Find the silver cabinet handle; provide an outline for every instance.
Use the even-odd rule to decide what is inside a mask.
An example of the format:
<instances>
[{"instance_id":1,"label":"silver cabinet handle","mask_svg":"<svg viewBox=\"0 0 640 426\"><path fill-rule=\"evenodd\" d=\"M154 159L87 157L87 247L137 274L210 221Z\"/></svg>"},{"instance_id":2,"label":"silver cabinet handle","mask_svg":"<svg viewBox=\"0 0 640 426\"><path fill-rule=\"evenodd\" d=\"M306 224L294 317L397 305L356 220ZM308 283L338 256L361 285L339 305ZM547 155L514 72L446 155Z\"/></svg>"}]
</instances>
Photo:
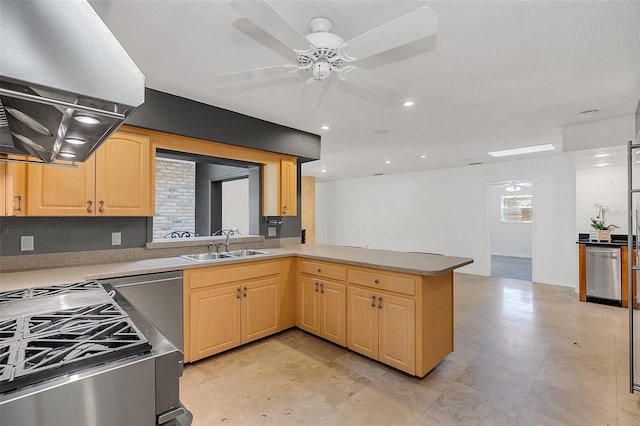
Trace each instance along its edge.
<instances>
[{"instance_id":1,"label":"silver cabinet handle","mask_svg":"<svg viewBox=\"0 0 640 426\"><path fill-rule=\"evenodd\" d=\"M321 283L320 284L321 293L325 294L324 293L324 285L325 284Z\"/></svg>"},{"instance_id":2,"label":"silver cabinet handle","mask_svg":"<svg viewBox=\"0 0 640 426\"><path fill-rule=\"evenodd\" d=\"M239 287L237 289L236 296L239 300L241 296L241 290Z\"/></svg>"},{"instance_id":3,"label":"silver cabinet handle","mask_svg":"<svg viewBox=\"0 0 640 426\"><path fill-rule=\"evenodd\" d=\"M92 208L93 202L90 200L88 200L87 203L87 211L88 213L92 213Z\"/></svg>"},{"instance_id":4,"label":"silver cabinet handle","mask_svg":"<svg viewBox=\"0 0 640 426\"><path fill-rule=\"evenodd\" d=\"M98 208L99 213L104 213L104 208L103 210L104 203L105 202L101 200L100 202L99 200L99 210Z\"/></svg>"},{"instance_id":5,"label":"silver cabinet handle","mask_svg":"<svg viewBox=\"0 0 640 426\"><path fill-rule=\"evenodd\" d=\"M376 296L372 296L372 300L371 305L373 307L375 307Z\"/></svg>"},{"instance_id":6,"label":"silver cabinet handle","mask_svg":"<svg viewBox=\"0 0 640 426\"><path fill-rule=\"evenodd\" d=\"M319 283L317 281L315 284L315 292L318 292L319 288L318 290Z\"/></svg>"},{"instance_id":7,"label":"silver cabinet handle","mask_svg":"<svg viewBox=\"0 0 640 426\"><path fill-rule=\"evenodd\" d=\"M381 309L382 307L383 300L382 297L379 297L379 299L378 308Z\"/></svg>"},{"instance_id":8,"label":"silver cabinet handle","mask_svg":"<svg viewBox=\"0 0 640 426\"><path fill-rule=\"evenodd\" d=\"M247 295L247 287L244 287L244 296L246 299Z\"/></svg>"}]
</instances>

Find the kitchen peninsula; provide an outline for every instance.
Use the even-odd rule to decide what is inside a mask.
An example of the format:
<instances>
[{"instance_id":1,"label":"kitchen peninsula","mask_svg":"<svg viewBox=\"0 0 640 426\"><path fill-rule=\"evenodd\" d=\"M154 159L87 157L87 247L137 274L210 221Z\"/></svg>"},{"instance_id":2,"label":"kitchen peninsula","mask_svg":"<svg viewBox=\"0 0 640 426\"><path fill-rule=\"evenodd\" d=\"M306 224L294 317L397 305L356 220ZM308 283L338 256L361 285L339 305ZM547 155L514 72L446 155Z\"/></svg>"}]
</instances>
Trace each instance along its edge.
<instances>
[{"instance_id":1,"label":"kitchen peninsula","mask_svg":"<svg viewBox=\"0 0 640 426\"><path fill-rule=\"evenodd\" d=\"M453 271L474 261L469 258L325 245L300 245L267 249L268 254L200 263L177 257L162 258L42 270L0 273L0 291L30 287L168 271L184 271L184 332L185 362L192 362L236 346L296 326L313 334L416 376L423 377L453 350ZM218 310L233 313L223 318Z\"/></svg>"}]
</instances>

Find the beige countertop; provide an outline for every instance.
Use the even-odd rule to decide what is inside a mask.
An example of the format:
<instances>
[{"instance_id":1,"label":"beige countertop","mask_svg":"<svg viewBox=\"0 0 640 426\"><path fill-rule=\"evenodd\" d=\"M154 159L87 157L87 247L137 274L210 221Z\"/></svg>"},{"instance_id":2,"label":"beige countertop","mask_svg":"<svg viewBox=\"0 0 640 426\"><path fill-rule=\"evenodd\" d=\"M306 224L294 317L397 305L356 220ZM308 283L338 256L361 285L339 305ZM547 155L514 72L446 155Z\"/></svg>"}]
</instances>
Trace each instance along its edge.
<instances>
[{"instance_id":1,"label":"beige countertop","mask_svg":"<svg viewBox=\"0 0 640 426\"><path fill-rule=\"evenodd\" d=\"M307 244L267 249L270 254L241 258L230 258L204 263L196 262L179 257L169 257L123 262L117 262L14 272L0 272L0 292L24 288L69 283L97 279L196 268L208 266L248 262L295 255L303 257L369 267L375 267L388 270L423 275L438 275L472 263L474 259L468 258L392 251L317 244Z\"/></svg>"}]
</instances>

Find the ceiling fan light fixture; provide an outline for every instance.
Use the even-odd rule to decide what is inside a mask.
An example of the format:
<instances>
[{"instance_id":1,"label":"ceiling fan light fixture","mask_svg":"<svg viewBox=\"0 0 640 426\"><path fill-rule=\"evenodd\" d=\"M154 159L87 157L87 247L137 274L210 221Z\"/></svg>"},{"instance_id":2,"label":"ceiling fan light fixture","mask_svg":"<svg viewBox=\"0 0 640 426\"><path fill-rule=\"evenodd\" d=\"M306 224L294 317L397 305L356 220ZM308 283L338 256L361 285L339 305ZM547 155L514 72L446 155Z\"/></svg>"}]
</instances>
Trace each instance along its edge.
<instances>
[{"instance_id":1,"label":"ceiling fan light fixture","mask_svg":"<svg viewBox=\"0 0 640 426\"><path fill-rule=\"evenodd\" d=\"M516 185L515 182L512 182L512 183L504 189L508 192L517 192L521 190L521 187Z\"/></svg>"},{"instance_id":2,"label":"ceiling fan light fixture","mask_svg":"<svg viewBox=\"0 0 640 426\"><path fill-rule=\"evenodd\" d=\"M329 63L324 61L320 61L313 64L312 68L312 72L314 79L322 81L328 78L331 74L331 67Z\"/></svg>"}]
</instances>

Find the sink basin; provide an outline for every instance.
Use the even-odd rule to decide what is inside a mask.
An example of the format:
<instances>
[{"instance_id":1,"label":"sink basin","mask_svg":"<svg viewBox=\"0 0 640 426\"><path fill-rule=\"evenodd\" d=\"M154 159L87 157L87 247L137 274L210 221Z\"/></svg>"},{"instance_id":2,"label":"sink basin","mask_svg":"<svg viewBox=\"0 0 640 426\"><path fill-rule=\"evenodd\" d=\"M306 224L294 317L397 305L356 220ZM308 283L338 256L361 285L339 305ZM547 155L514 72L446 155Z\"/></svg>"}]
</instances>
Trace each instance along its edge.
<instances>
[{"instance_id":1,"label":"sink basin","mask_svg":"<svg viewBox=\"0 0 640 426\"><path fill-rule=\"evenodd\" d=\"M268 252L264 251L248 249L242 249L244 250L239 250L228 252L221 253L221 254L230 256L231 257L241 257L257 255L264 254L268 254Z\"/></svg>"},{"instance_id":2,"label":"sink basin","mask_svg":"<svg viewBox=\"0 0 640 426\"><path fill-rule=\"evenodd\" d=\"M185 255L179 256L181 257L190 260L198 262L204 262L216 260L226 258L233 257L229 254L223 253L198 253L200 254Z\"/></svg>"}]
</instances>

